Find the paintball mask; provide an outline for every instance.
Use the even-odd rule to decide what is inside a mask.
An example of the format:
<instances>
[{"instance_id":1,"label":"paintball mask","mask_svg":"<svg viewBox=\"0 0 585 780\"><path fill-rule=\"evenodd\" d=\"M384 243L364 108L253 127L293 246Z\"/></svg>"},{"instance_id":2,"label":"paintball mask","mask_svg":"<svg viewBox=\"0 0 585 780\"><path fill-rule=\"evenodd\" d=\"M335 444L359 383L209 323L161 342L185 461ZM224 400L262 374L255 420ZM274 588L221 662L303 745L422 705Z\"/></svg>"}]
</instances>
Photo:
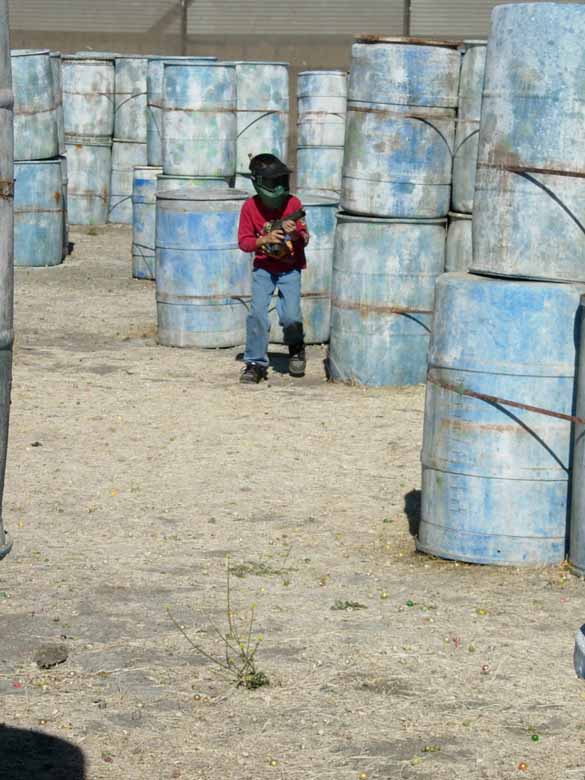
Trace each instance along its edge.
<instances>
[{"instance_id":1,"label":"paintball mask","mask_svg":"<svg viewBox=\"0 0 585 780\"><path fill-rule=\"evenodd\" d=\"M266 207L273 209L278 209L284 205L290 192L290 171L286 165L275 156L270 154L261 154L253 157L250 163L251 179L255 190Z\"/></svg>"}]
</instances>

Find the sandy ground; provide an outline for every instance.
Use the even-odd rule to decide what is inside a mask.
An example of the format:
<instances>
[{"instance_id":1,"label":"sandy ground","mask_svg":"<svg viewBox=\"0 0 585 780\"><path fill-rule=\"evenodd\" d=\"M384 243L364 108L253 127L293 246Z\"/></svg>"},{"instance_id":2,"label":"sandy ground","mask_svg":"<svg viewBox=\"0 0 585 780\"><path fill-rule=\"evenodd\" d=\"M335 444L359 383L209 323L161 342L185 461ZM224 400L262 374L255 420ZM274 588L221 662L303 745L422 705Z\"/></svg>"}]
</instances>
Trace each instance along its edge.
<instances>
[{"instance_id":1,"label":"sandy ground","mask_svg":"<svg viewBox=\"0 0 585 780\"><path fill-rule=\"evenodd\" d=\"M431 559L414 551L424 388L372 390L326 383L323 370L324 349L311 348L308 376L298 381L274 370L269 382L257 387L239 386L237 351L168 350L155 344L154 286L130 279L130 232L113 226L91 235L74 231L75 252L61 268L16 271L17 341L10 444L4 512L16 545L0 566L0 772L1 780L199 780L350 780L388 778L585 780L585 687L572 670L573 635L584 618L583 583L559 568L526 570L477 567ZM254 691L237 687L191 646L170 620L168 609L196 644L221 660L226 620L226 556L231 557L231 607L244 635L250 607L256 605L252 637L263 636L256 661L271 683ZM35 650L45 642L65 642L70 656L64 664L43 671L33 662ZM357 602L365 608L334 609L336 602ZM57 750L42 735L58 736Z\"/></svg>"}]
</instances>

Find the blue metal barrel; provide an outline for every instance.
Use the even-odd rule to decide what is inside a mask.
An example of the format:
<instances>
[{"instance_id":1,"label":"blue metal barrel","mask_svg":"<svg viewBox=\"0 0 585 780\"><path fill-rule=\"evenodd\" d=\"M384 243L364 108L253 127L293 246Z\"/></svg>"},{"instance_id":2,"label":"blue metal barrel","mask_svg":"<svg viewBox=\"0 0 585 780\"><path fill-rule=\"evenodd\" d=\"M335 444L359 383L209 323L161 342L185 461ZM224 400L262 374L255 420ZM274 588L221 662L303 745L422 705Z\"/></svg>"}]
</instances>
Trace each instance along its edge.
<instances>
[{"instance_id":1,"label":"blue metal barrel","mask_svg":"<svg viewBox=\"0 0 585 780\"><path fill-rule=\"evenodd\" d=\"M9 38L8 9L7 0L0 0L0 560L6 556L11 548L11 540L4 526L2 507L6 461L11 390L13 331L13 149L13 97L11 81L11 68Z\"/></svg>"},{"instance_id":2,"label":"blue metal barrel","mask_svg":"<svg viewBox=\"0 0 585 780\"><path fill-rule=\"evenodd\" d=\"M565 557L568 512L572 425L565 420L460 394L466 390L570 415L573 411L579 299L585 287L488 279L468 274L444 274L437 283L432 338L429 353L429 379L427 390L423 444L422 515L416 547L433 555L478 563L510 565L558 563Z\"/></svg>"},{"instance_id":3,"label":"blue metal barrel","mask_svg":"<svg viewBox=\"0 0 585 780\"><path fill-rule=\"evenodd\" d=\"M329 341L331 314L331 294L334 241L338 208L338 199L328 198L316 193L298 191L298 195L306 211L306 222L312 238L306 250L307 267L302 273L302 290L301 297L305 342L309 344L320 344ZM283 334L274 305L271 312L271 331L270 340L274 343L284 343Z\"/></svg>"},{"instance_id":4,"label":"blue metal barrel","mask_svg":"<svg viewBox=\"0 0 585 780\"><path fill-rule=\"evenodd\" d=\"M147 143L147 76L148 58L138 55L120 55L115 62L115 107L114 136L118 139Z\"/></svg>"},{"instance_id":5,"label":"blue metal barrel","mask_svg":"<svg viewBox=\"0 0 585 780\"><path fill-rule=\"evenodd\" d=\"M67 137L66 142L68 173L68 203L69 223L75 225L98 225L107 223L110 197L110 183L112 167L112 140L107 138Z\"/></svg>"},{"instance_id":6,"label":"blue metal barrel","mask_svg":"<svg viewBox=\"0 0 585 780\"><path fill-rule=\"evenodd\" d=\"M576 424L574 434L572 500L570 527L569 561L574 571L581 576L585 576L585 424ZM582 298L579 316L579 327L578 331L581 335L578 360L578 369L576 391L576 416L585 420L585 337L585 298Z\"/></svg>"},{"instance_id":7,"label":"blue metal barrel","mask_svg":"<svg viewBox=\"0 0 585 780\"><path fill-rule=\"evenodd\" d=\"M453 169L452 205L455 212L472 212L478 154L481 107L486 55L486 41L466 41L462 64L459 93L459 100Z\"/></svg>"},{"instance_id":8,"label":"blue metal barrel","mask_svg":"<svg viewBox=\"0 0 585 780\"><path fill-rule=\"evenodd\" d=\"M445 220L394 220L354 216L338 214L334 253L329 369L332 378L372 386L412 385L423 382L426 376L427 358L436 278L443 273L445 258Z\"/></svg>"},{"instance_id":9,"label":"blue metal barrel","mask_svg":"<svg viewBox=\"0 0 585 780\"><path fill-rule=\"evenodd\" d=\"M250 178L241 174L236 174L233 185L235 189L246 192L251 196L255 196L256 194L253 184Z\"/></svg>"},{"instance_id":10,"label":"blue metal barrel","mask_svg":"<svg viewBox=\"0 0 585 780\"><path fill-rule=\"evenodd\" d=\"M146 143L114 139L112 149L112 163L108 223L132 225L132 204L133 172L135 167L141 167L146 165Z\"/></svg>"},{"instance_id":11,"label":"blue metal barrel","mask_svg":"<svg viewBox=\"0 0 585 780\"><path fill-rule=\"evenodd\" d=\"M155 265L156 243L155 237L156 225L156 208L157 176L163 173L161 167L138 167L134 168L133 191L132 198L133 212L132 274L134 278L143 279L155 279Z\"/></svg>"},{"instance_id":12,"label":"blue metal barrel","mask_svg":"<svg viewBox=\"0 0 585 780\"><path fill-rule=\"evenodd\" d=\"M237 234L240 210L248 194L225 188L220 190L208 189L169 192L157 197L157 215L156 238L157 249L156 272L156 290L159 343L166 346L187 347L228 347L245 343L246 308L231 296L250 296L251 290L250 257L238 249Z\"/></svg>"},{"instance_id":13,"label":"blue metal barrel","mask_svg":"<svg viewBox=\"0 0 585 780\"><path fill-rule=\"evenodd\" d=\"M67 157L64 155L60 155L59 160L61 169L62 191L63 213L63 258L65 259L69 253L69 224L68 201L68 170Z\"/></svg>"},{"instance_id":14,"label":"blue metal barrel","mask_svg":"<svg viewBox=\"0 0 585 780\"><path fill-rule=\"evenodd\" d=\"M235 175L236 155L236 88L235 67L229 64L213 63L197 63L181 64L165 63L163 86L163 167L165 174L229 177Z\"/></svg>"},{"instance_id":15,"label":"blue metal barrel","mask_svg":"<svg viewBox=\"0 0 585 780\"><path fill-rule=\"evenodd\" d=\"M217 57L169 57L160 55L148 57L147 78L147 158L149 166L162 166L162 114L164 62L211 62L216 61Z\"/></svg>"},{"instance_id":16,"label":"blue metal barrel","mask_svg":"<svg viewBox=\"0 0 585 780\"><path fill-rule=\"evenodd\" d=\"M198 191L203 188L210 189L216 189L229 188L230 182L229 178L215 177L195 177L166 175L162 174L157 177L157 195L162 195L168 192L173 192L179 190L193 190Z\"/></svg>"},{"instance_id":17,"label":"blue metal barrel","mask_svg":"<svg viewBox=\"0 0 585 780\"><path fill-rule=\"evenodd\" d=\"M472 260L472 215L463 213L449 212L449 219L446 242L445 269L446 272L467 272L471 266Z\"/></svg>"},{"instance_id":18,"label":"blue metal barrel","mask_svg":"<svg viewBox=\"0 0 585 780\"><path fill-rule=\"evenodd\" d=\"M585 142L583 132L585 124L585 103L583 99L583 42L585 38L585 4L532 3L499 6L494 9L486 62L474 211L474 271L499 276L585 282Z\"/></svg>"},{"instance_id":19,"label":"blue metal barrel","mask_svg":"<svg viewBox=\"0 0 585 780\"><path fill-rule=\"evenodd\" d=\"M51 51L50 58L57 113L57 125L58 139L59 155L63 155L65 152L64 112L63 105L63 92L62 69L62 57L61 52Z\"/></svg>"},{"instance_id":20,"label":"blue metal barrel","mask_svg":"<svg viewBox=\"0 0 585 780\"><path fill-rule=\"evenodd\" d=\"M14 172L14 265L19 266L51 266L59 264L63 261L63 221L62 172L60 159L39 161L20 161L15 163Z\"/></svg>"},{"instance_id":21,"label":"blue metal barrel","mask_svg":"<svg viewBox=\"0 0 585 780\"><path fill-rule=\"evenodd\" d=\"M286 162L288 154L289 112L289 64L282 62L248 62L238 61L233 63L236 71L237 146L236 173L248 173L250 158L260 153L272 153Z\"/></svg>"},{"instance_id":22,"label":"blue metal barrel","mask_svg":"<svg viewBox=\"0 0 585 780\"><path fill-rule=\"evenodd\" d=\"M14 101L14 160L37 160L53 158L59 154L57 108L50 54L48 50L12 50L12 70Z\"/></svg>"},{"instance_id":23,"label":"blue metal barrel","mask_svg":"<svg viewBox=\"0 0 585 780\"><path fill-rule=\"evenodd\" d=\"M455 131L455 111L458 101L460 54L453 43L407 39L376 39L359 39L353 46L349 86L347 122L341 200L341 208L351 213L384 217L415 218L433 218L446 216L450 205L452 165Z\"/></svg>"},{"instance_id":24,"label":"blue metal barrel","mask_svg":"<svg viewBox=\"0 0 585 780\"><path fill-rule=\"evenodd\" d=\"M76 137L84 136L93 138L102 137L107 138L113 136L114 122L114 62L112 58L101 58L94 54L86 56L80 54L64 56L62 66L64 122L65 135Z\"/></svg>"},{"instance_id":25,"label":"blue metal barrel","mask_svg":"<svg viewBox=\"0 0 585 780\"><path fill-rule=\"evenodd\" d=\"M347 106L347 73L343 71L323 71L303 71L298 75L297 96L297 160L296 179L298 188L305 190L338 196L341 188Z\"/></svg>"}]
</instances>

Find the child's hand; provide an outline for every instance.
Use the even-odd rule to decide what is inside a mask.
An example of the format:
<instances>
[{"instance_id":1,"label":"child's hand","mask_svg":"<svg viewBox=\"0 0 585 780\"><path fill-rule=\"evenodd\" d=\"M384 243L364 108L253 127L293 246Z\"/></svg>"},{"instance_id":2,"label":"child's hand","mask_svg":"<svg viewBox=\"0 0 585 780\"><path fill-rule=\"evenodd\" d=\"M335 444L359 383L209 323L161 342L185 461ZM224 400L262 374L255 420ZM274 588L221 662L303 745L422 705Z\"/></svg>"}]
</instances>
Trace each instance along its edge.
<instances>
[{"instance_id":1,"label":"child's hand","mask_svg":"<svg viewBox=\"0 0 585 780\"><path fill-rule=\"evenodd\" d=\"M282 243L284 240L284 233L282 229L276 229L265 235L264 238L264 243Z\"/></svg>"},{"instance_id":2,"label":"child's hand","mask_svg":"<svg viewBox=\"0 0 585 780\"><path fill-rule=\"evenodd\" d=\"M292 220L287 220L283 222L283 227L285 232L289 234L296 233L296 223Z\"/></svg>"}]
</instances>

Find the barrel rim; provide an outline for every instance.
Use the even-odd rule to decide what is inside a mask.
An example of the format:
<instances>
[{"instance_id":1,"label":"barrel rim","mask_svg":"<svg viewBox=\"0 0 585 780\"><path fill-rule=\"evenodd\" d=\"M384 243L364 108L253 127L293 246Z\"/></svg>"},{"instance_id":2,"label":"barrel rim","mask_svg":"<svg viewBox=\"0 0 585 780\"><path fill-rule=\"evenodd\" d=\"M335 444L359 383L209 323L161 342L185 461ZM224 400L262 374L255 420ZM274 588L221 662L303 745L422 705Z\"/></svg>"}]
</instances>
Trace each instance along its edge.
<instances>
[{"instance_id":1,"label":"barrel rim","mask_svg":"<svg viewBox=\"0 0 585 780\"><path fill-rule=\"evenodd\" d=\"M294 194L299 198L304 206L339 206L340 198L329 197L310 189L303 189L301 188L296 190Z\"/></svg>"},{"instance_id":2,"label":"barrel rim","mask_svg":"<svg viewBox=\"0 0 585 780\"><path fill-rule=\"evenodd\" d=\"M148 55L147 59L149 62L172 61L183 62L191 60L198 61L217 61L217 57L213 55L195 55L191 56L187 55Z\"/></svg>"},{"instance_id":3,"label":"barrel rim","mask_svg":"<svg viewBox=\"0 0 585 780\"><path fill-rule=\"evenodd\" d=\"M50 56L51 52L49 49L13 49L9 52L11 57L18 57L46 55Z\"/></svg>"},{"instance_id":4,"label":"barrel rim","mask_svg":"<svg viewBox=\"0 0 585 780\"><path fill-rule=\"evenodd\" d=\"M25 165L57 165L61 166L62 162L60 157L41 160L14 160L14 167Z\"/></svg>"},{"instance_id":5,"label":"barrel rim","mask_svg":"<svg viewBox=\"0 0 585 780\"><path fill-rule=\"evenodd\" d=\"M463 44L465 48L471 48L483 46L487 47L488 42L487 39L464 39Z\"/></svg>"},{"instance_id":6,"label":"barrel rim","mask_svg":"<svg viewBox=\"0 0 585 780\"><path fill-rule=\"evenodd\" d=\"M375 44L386 43L402 45L427 46L432 46L440 48L458 49L462 45L463 41L451 41L436 39L401 36L381 36L370 34L360 34L354 38L354 43L371 44Z\"/></svg>"},{"instance_id":7,"label":"barrel rim","mask_svg":"<svg viewBox=\"0 0 585 780\"><path fill-rule=\"evenodd\" d=\"M180 62L163 62L165 68L168 67L217 67L233 68L235 71L235 65L231 62L225 62L215 60L217 61L202 61Z\"/></svg>"},{"instance_id":8,"label":"barrel rim","mask_svg":"<svg viewBox=\"0 0 585 780\"><path fill-rule=\"evenodd\" d=\"M137 141L129 139L122 139L115 137L112 140L113 143L124 144L129 144L136 145L147 146L147 143L142 141Z\"/></svg>"},{"instance_id":9,"label":"barrel rim","mask_svg":"<svg viewBox=\"0 0 585 780\"><path fill-rule=\"evenodd\" d=\"M449 219L472 220L474 214L466 212L450 211L449 210L448 215Z\"/></svg>"},{"instance_id":10,"label":"barrel rim","mask_svg":"<svg viewBox=\"0 0 585 780\"><path fill-rule=\"evenodd\" d=\"M162 166L152 166L145 165L141 166L134 166L133 168L134 172L141 171L153 171L151 172L157 171L161 171L161 173L163 169Z\"/></svg>"},{"instance_id":11,"label":"barrel rim","mask_svg":"<svg viewBox=\"0 0 585 780\"><path fill-rule=\"evenodd\" d=\"M342 75L348 78L349 74L349 71L341 70L315 69L313 70L309 70L301 71L297 74L297 78L307 75Z\"/></svg>"},{"instance_id":12,"label":"barrel rim","mask_svg":"<svg viewBox=\"0 0 585 780\"><path fill-rule=\"evenodd\" d=\"M157 200L206 202L211 201L216 202L243 201L250 198L250 194L241 190L226 188L210 188L197 189L185 188L163 192L157 192L156 196Z\"/></svg>"},{"instance_id":13,"label":"barrel rim","mask_svg":"<svg viewBox=\"0 0 585 780\"><path fill-rule=\"evenodd\" d=\"M62 60L63 55L61 51L55 51L51 50L50 53L50 57L53 58L61 58Z\"/></svg>"},{"instance_id":14,"label":"barrel rim","mask_svg":"<svg viewBox=\"0 0 585 780\"><path fill-rule=\"evenodd\" d=\"M448 222L446 217L440 218L424 219L402 218L390 218L352 214L342 211L337 214L337 220L347 222L361 222L377 224L412 224L424 226L425 225L444 225Z\"/></svg>"},{"instance_id":15,"label":"barrel rim","mask_svg":"<svg viewBox=\"0 0 585 780\"><path fill-rule=\"evenodd\" d=\"M228 60L225 64L230 63L235 66L242 65L280 65L289 68L291 63L283 61L262 61L232 60Z\"/></svg>"},{"instance_id":16,"label":"barrel rim","mask_svg":"<svg viewBox=\"0 0 585 780\"><path fill-rule=\"evenodd\" d=\"M76 146L102 146L111 148L113 143L112 138L107 136L85 136L69 135L65 134L65 145Z\"/></svg>"},{"instance_id":17,"label":"barrel rim","mask_svg":"<svg viewBox=\"0 0 585 780\"><path fill-rule=\"evenodd\" d=\"M67 54L62 56L62 61L64 65L67 62L74 62L104 64L113 64L116 58L112 57L93 57L82 55L76 55L78 54L71 55Z\"/></svg>"},{"instance_id":18,"label":"barrel rim","mask_svg":"<svg viewBox=\"0 0 585 780\"><path fill-rule=\"evenodd\" d=\"M148 54L125 54L121 53L115 55L115 60L122 59L128 59L148 60Z\"/></svg>"},{"instance_id":19,"label":"barrel rim","mask_svg":"<svg viewBox=\"0 0 585 780\"><path fill-rule=\"evenodd\" d=\"M226 177L218 176L200 176L192 175L170 174L166 174L162 173L157 177L163 179L174 179L190 181L195 180L214 181L218 181L222 180L227 182L231 177L227 176Z\"/></svg>"}]
</instances>

